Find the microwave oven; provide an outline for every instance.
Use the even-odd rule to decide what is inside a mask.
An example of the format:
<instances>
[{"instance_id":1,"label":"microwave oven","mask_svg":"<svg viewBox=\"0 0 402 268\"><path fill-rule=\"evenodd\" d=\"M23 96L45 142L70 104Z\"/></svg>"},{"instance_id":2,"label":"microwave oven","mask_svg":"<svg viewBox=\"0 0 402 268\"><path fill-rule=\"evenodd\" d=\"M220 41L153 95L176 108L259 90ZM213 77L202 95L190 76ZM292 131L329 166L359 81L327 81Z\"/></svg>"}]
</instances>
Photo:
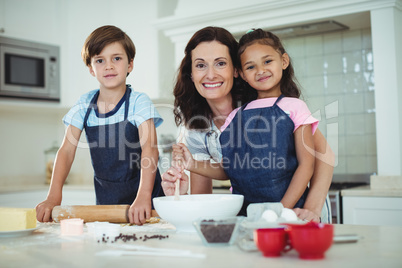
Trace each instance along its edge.
<instances>
[{"instance_id":1,"label":"microwave oven","mask_svg":"<svg viewBox=\"0 0 402 268\"><path fill-rule=\"evenodd\" d=\"M57 46L3 37L0 37L0 97L22 98L29 99L56 101L60 102L60 64L59 47Z\"/></svg>"}]
</instances>

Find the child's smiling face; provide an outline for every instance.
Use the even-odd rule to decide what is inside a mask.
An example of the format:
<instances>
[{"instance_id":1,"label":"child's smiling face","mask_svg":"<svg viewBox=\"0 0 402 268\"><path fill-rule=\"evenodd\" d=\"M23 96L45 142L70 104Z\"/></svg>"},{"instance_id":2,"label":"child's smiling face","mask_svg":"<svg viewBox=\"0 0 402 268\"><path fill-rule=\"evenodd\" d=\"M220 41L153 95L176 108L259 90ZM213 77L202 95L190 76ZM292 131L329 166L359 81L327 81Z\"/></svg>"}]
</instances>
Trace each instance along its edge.
<instances>
[{"instance_id":1,"label":"child's smiling face","mask_svg":"<svg viewBox=\"0 0 402 268\"><path fill-rule=\"evenodd\" d=\"M115 42L105 46L101 53L92 57L91 61L91 65L89 67L90 73L95 77L96 77L100 84L100 87L104 89L108 89L125 88L126 83L126 79L127 73L130 73L133 69L133 60L129 61L128 57L122 45L118 42Z\"/></svg>"},{"instance_id":2,"label":"child's smiling face","mask_svg":"<svg viewBox=\"0 0 402 268\"><path fill-rule=\"evenodd\" d=\"M246 48L240 57L242 70L240 73L243 79L252 87L258 91L258 98L277 97L281 94L280 85L283 71L289 66L289 58L286 53L282 55L272 47L266 44L254 43Z\"/></svg>"}]
</instances>

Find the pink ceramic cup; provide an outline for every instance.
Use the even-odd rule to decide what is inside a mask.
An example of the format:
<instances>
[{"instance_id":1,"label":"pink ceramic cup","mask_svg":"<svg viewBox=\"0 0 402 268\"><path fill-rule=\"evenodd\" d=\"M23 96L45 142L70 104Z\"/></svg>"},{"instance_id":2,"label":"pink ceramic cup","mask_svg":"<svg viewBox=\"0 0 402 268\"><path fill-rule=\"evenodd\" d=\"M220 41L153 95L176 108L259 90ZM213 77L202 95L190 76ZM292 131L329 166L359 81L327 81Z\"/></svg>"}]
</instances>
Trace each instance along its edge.
<instances>
[{"instance_id":1,"label":"pink ceramic cup","mask_svg":"<svg viewBox=\"0 0 402 268\"><path fill-rule=\"evenodd\" d=\"M281 253L287 251L286 249L288 239L287 232L283 226L283 228L266 228L258 229L254 230L254 240L258 248L263 254L266 257L280 257Z\"/></svg>"}]
</instances>

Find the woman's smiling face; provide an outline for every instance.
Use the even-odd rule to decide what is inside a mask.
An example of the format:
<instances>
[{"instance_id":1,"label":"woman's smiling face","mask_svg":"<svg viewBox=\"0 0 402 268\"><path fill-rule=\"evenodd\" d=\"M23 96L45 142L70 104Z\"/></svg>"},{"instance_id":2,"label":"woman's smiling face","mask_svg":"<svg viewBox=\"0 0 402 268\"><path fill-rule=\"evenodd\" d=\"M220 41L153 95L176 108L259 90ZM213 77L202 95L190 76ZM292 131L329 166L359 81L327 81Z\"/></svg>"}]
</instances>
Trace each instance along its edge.
<instances>
[{"instance_id":1,"label":"woman's smiling face","mask_svg":"<svg viewBox=\"0 0 402 268\"><path fill-rule=\"evenodd\" d=\"M203 42L193 49L191 53L192 65L192 80L196 88L200 95L208 100L217 100L228 96L233 86L234 77L238 77L234 67L230 56L228 47L217 41L212 41L210 42Z\"/></svg>"}]
</instances>

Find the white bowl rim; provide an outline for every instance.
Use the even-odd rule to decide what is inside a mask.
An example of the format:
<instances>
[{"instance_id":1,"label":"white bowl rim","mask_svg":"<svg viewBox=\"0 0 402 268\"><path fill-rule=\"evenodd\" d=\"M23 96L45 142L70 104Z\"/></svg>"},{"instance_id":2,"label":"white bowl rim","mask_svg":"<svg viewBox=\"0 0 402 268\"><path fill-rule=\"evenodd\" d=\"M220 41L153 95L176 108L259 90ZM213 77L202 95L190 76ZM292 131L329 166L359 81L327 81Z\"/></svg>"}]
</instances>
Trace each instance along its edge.
<instances>
[{"instance_id":1,"label":"white bowl rim","mask_svg":"<svg viewBox=\"0 0 402 268\"><path fill-rule=\"evenodd\" d=\"M181 198L185 201L195 201L193 202L201 201L206 202L204 201L209 201L208 198L213 197L209 200L211 201L215 201L218 199L225 198L233 200L234 199L244 199L244 196L240 194L191 194L187 195L180 195L180 199ZM174 196L162 196L160 197L155 197L154 196L153 201L162 202L174 201L176 202L181 200L174 200ZM197 199L196 198L200 197L200 199ZM196 200L190 200L192 199L196 199Z\"/></svg>"}]
</instances>

